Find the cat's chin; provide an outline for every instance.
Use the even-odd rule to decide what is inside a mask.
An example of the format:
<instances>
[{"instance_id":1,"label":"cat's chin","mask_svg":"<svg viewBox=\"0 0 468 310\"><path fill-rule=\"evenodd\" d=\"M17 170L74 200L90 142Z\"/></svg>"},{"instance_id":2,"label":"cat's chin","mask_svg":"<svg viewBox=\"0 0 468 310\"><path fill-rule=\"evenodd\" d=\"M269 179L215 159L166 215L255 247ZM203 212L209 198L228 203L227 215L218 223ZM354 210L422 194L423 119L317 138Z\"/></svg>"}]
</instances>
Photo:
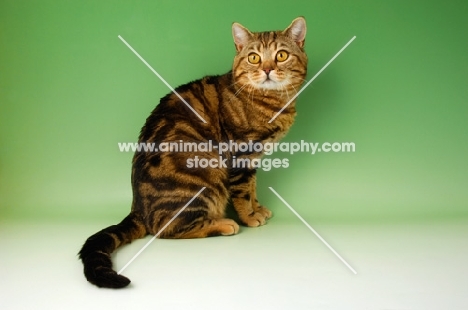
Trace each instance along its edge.
<instances>
[{"instance_id":1,"label":"cat's chin","mask_svg":"<svg viewBox=\"0 0 468 310\"><path fill-rule=\"evenodd\" d=\"M280 90L282 89L282 85L280 82L274 81L270 79L266 79L266 80L262 82L257 84L257 88L267 90Z\"/></svg>"}]
</instances>

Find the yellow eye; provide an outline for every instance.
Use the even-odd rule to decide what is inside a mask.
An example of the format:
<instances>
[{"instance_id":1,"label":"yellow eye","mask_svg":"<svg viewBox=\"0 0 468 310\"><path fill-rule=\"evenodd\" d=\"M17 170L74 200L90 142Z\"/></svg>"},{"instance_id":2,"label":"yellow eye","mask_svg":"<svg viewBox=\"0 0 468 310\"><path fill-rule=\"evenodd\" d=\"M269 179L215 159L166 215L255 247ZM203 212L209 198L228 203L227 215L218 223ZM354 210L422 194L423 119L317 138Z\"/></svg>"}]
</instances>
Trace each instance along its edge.
<instances>
[{"instance_id":1,"label":"yellow eye","mask_svg":"<svg viewBox=\"0 0 468 310\"><path fill-rule=\"evenodd\" d=\"M248 56L248 61L252 64L257 64L259 63L261 58L260 57L258 54L254 53L250 53Z\"/></svg>"},{"instance_id":2,"label":"yellow eye","mask_svg":"<svg viewBox=\"0 0 468 310\"><path fill-rule=\"evenodd\" d=\"M282 62L288 59L289 54L286 51L283 50L279 51L276 55L276 59L278 62Z\"/></svg>"}]
</instances>

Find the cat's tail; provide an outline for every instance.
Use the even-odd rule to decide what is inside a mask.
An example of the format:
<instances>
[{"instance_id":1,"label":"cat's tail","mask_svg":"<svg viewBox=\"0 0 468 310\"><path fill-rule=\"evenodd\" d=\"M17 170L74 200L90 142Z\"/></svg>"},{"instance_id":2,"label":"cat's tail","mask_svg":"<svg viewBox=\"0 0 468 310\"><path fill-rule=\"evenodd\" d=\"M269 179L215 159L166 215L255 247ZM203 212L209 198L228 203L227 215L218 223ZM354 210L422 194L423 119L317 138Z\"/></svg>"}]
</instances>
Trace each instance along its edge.
<instances>
[{"instance_id":1,"label":"cat's tail","mask_svg":"<svg viewBox=\"0 0 468 310\"><path fill-rule=\"evenodd\" d=\"M100 231L88 238L79 253L79 257L82 261L84 266L84 273L87 280L99 287L116 288L121 288L126 286L130 283L129 279L119 274L112 269L112 263L110 254L119 247L130 242L135 239L142 238L147 235L147 231L142 221L137 215L130 213L123 221L116 225L110 226Z\"/></svg>"}]
</instances>

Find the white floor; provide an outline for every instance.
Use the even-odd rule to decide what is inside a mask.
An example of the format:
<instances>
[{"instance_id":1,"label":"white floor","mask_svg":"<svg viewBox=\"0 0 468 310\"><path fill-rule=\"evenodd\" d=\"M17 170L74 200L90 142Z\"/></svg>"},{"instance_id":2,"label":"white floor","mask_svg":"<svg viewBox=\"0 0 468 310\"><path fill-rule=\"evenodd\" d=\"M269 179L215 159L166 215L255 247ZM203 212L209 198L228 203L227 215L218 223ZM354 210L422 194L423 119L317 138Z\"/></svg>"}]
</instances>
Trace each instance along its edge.
<instances>
[{"instance_id":1,"label":"white floor","mask_svg":"<svg viewBox=\"0 0 468 310\"><path fill-rule=\"evenodd\" d=\"M440 223L379 225L330 225L310 223L359 274L354 274L309 230L301 222L279 223L273 218L266 226L259 228L243 228L237 236L193 240L155 240L123 273L132 280L132 284L124 290L99 289L87 283L82 274L82 266L76 255L83 241L90 235L110 223L71 224L14 222L1 221L0 226L0 297L0 309L136 309L140 307L147 309L373 309L391 310L420 309L468 309L468 221L453 221ZM114 260L115 269L121 269L130 259L151 237L147 237L117 251Z\"/></svg>"}]
</instances>

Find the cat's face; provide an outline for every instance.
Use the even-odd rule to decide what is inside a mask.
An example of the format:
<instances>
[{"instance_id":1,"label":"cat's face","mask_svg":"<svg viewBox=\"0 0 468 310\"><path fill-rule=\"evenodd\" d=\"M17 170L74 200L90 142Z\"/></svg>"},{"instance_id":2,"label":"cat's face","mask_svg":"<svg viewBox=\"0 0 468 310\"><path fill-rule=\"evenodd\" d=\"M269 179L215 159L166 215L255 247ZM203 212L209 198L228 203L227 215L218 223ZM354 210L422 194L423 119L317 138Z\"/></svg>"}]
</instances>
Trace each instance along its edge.
<instances>
[{"instance_id":1,"label":"cat's face","mask_svg":"<svg viewBox=\"0 0 468 310\"><path fill-rule=\"evenodd\" d=\"M281 91L298 91L298 88L304 80L307 69L307 57L303 49L306 31L306 26L304 18L300 17L295 19L287 29L283 31L262 32L252 33L244 27L235 22L232 27L234 40L236 46L237 54L234 59L233 68L233 73L237 88L243 87L247 90L252 89L274 90Z\"/></svg>"}]
</instances>

